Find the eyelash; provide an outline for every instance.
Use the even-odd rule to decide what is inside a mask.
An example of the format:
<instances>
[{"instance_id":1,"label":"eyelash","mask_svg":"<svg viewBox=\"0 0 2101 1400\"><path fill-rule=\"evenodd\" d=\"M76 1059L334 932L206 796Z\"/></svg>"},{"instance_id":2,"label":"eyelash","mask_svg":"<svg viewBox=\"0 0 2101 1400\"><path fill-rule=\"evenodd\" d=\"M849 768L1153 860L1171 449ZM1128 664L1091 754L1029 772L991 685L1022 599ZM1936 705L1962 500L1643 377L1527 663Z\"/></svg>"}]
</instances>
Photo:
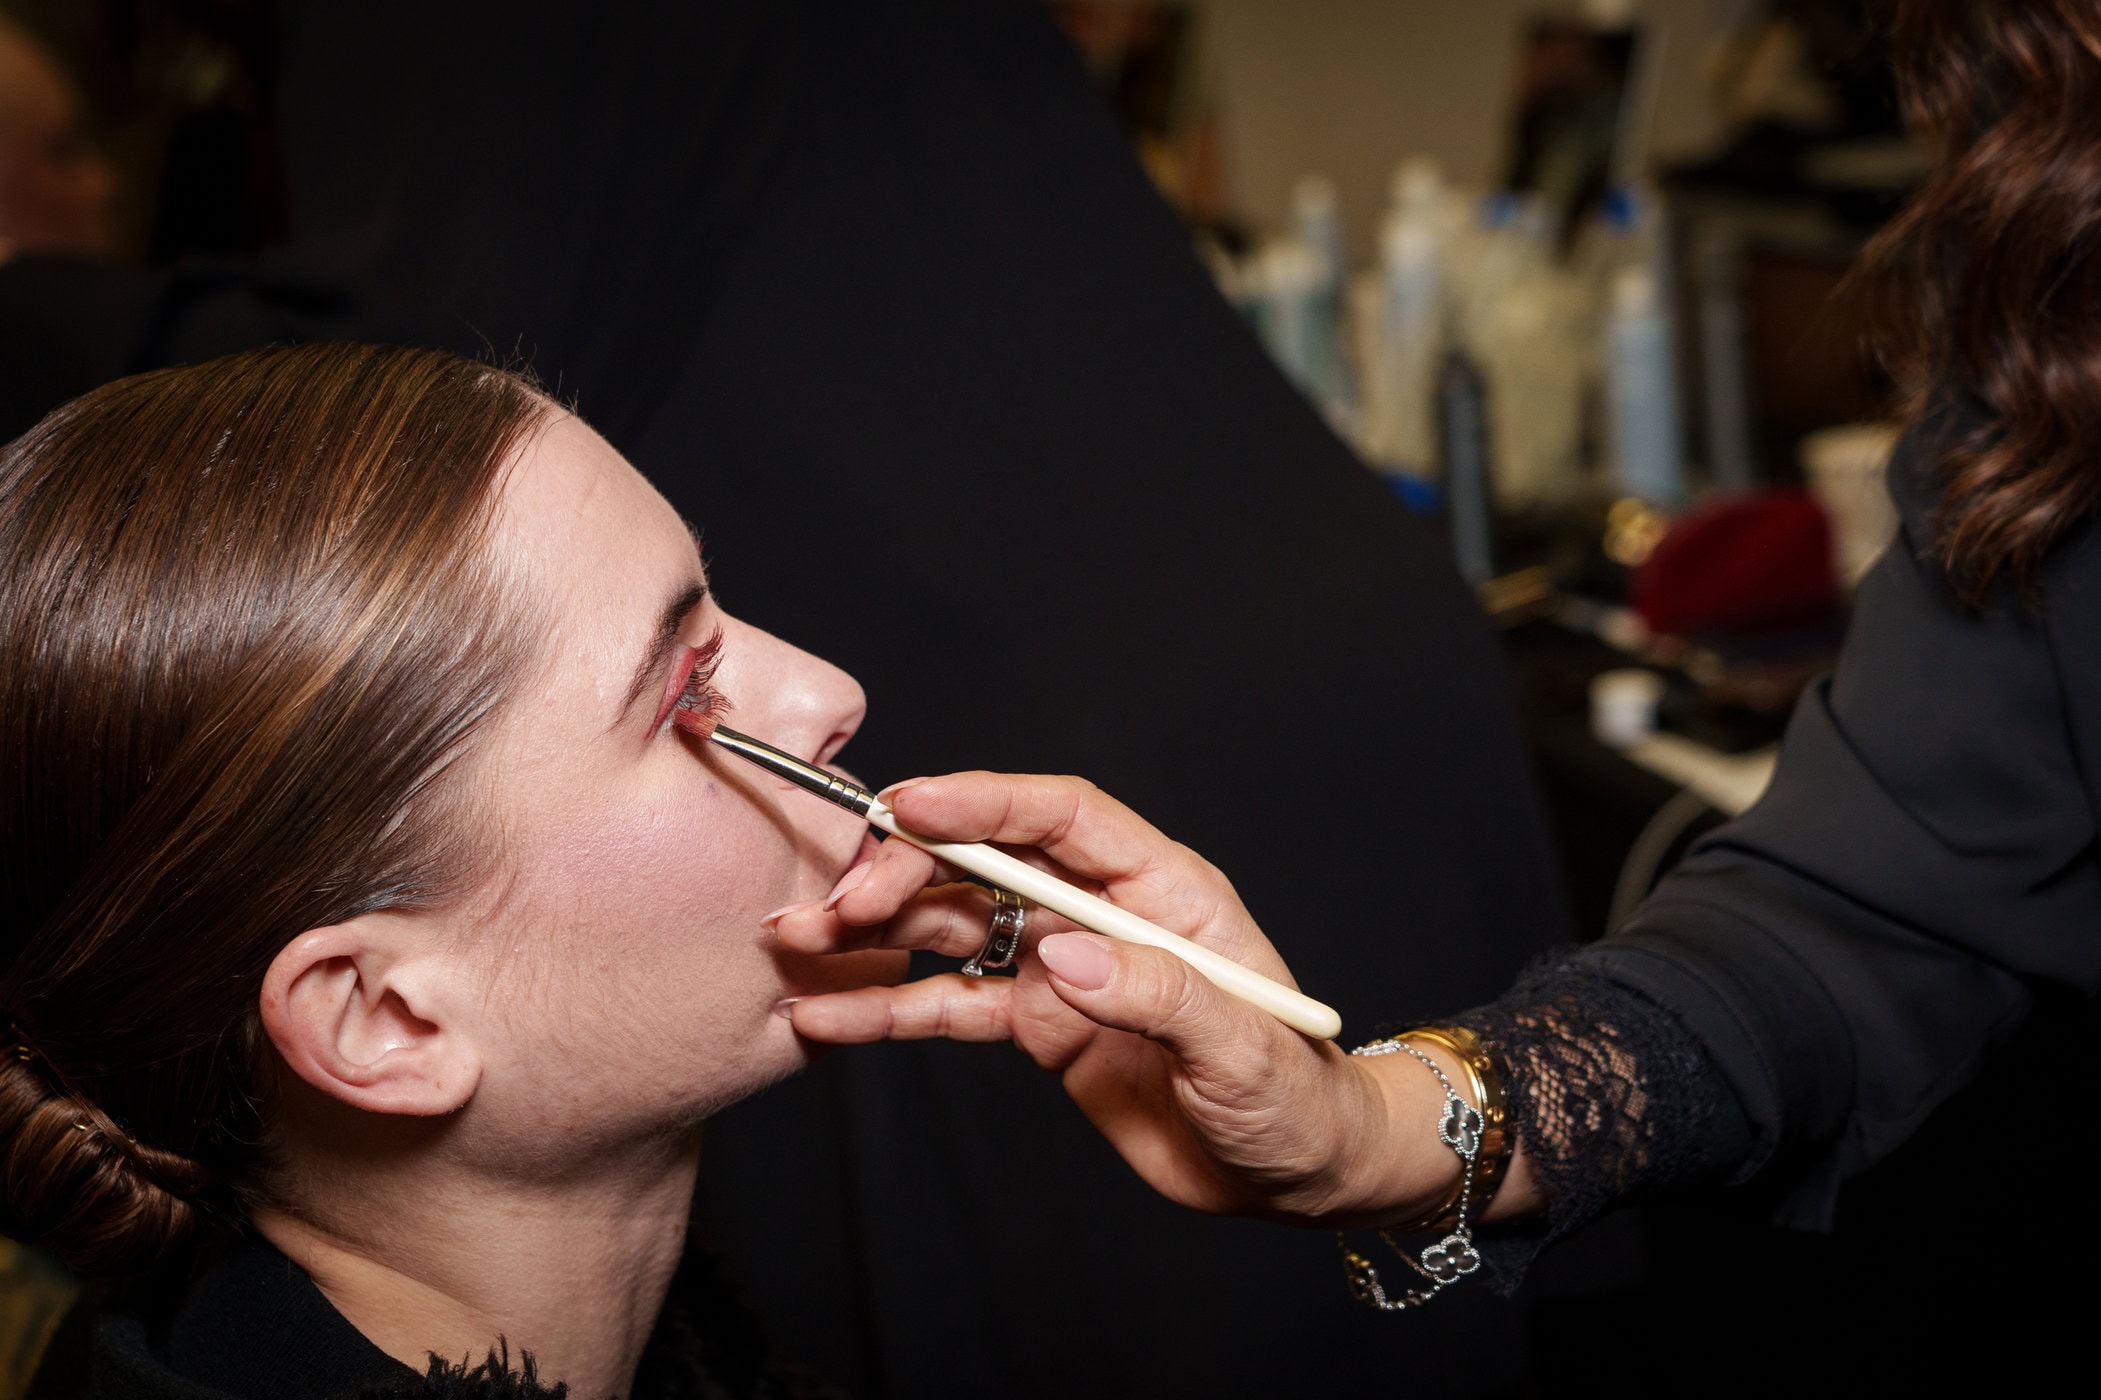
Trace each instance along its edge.
<instances>
[{"instance_id":1,"label":"eyelash","mask_svg":"<svg viewBox=\"0 0 2101 1400\"><path fill-rule=\"evenodd\" d=\"M732 708L731 702L711 683L722 661L724 633L718 627L707 641L699 647L681 692L672 707L672 712L684 711L698 713L712 719L720 718Z\"/></svg>"}]
</instances>

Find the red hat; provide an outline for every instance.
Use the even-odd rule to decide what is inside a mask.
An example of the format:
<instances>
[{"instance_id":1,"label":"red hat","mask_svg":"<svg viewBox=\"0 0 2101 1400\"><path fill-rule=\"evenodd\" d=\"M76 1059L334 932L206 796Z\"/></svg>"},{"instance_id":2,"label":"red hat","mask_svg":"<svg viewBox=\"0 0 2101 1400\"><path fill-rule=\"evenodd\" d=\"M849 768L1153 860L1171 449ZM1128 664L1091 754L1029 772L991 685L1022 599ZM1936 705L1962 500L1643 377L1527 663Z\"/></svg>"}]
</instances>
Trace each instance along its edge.
<instances>
[{"instance_id":1,"label":"red hat","mask_svg":"<svg viewBox=\"0 0 2101 1400\"><path fill-rule=\"evenodd\" d=\"M1632 604L1652 631L1679 636L1757 633L1784 629L1827 617L1840 603L1830 524L1821 506L1805 490L1783 489L1717 499L1697 507L1675 523L1632 577Z\"/></svg>"}]
</instances>

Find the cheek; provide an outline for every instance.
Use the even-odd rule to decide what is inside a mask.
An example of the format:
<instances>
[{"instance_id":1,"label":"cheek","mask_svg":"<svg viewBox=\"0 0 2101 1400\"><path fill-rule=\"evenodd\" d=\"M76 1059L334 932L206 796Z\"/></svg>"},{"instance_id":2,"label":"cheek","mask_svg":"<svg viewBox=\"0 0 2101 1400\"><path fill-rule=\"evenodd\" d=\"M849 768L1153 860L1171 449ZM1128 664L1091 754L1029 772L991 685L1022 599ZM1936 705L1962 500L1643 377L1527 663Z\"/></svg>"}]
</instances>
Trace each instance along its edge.
<instances>
[{"instance_id":1,"label":"cheek","mask_svg":"<svg viewBox=\"0 0 2101 1400\"><path fill-rule=\"evenodd\" d=\"M775 868L793 865L792 848L736 819L740 805L695 792L689 797L623 805L619 812L573 813L513 845L514 867L522 877L499 915L502 948L492 1000L507 1048L496 1055L531 1085L557 1075L609 1112L640 1084L678 1101L707 1086L684 1081L719 1074L781 994L780 971L762 943L760 889L786 876Z\"/></svg>"},{"instance_id":2,"label":"cheek","mask_svg":"<svg viewBox=\"0 0 2101 1400\"><path fill-rule=\"evenodd\" d=\"M824 892L832 869L772 807L704 772L673 770L653 791L569 812L514 848L517 866L531 883L513 909L527 938L539 1005L558 1000L562 1021L596 1020L598 1025L574 1024L575 1034L598 1041L672 1033L687 1046L712 1023L737 1021L756 1007L762 1014L781 993L782 970L759 926L761 916L782 904Z\"/></svg>"},{"instance_id":3,"label":"cheek","mask_svg":"<svg viewBox=\"0 0 2101 1400\"><path fill-rule=\"evenodd\" d=\"M577 924L590 927L611 942L637 950L659 944L683 945L733 927L757 937L757 918L773 906L764 903L770 892L794 882L796 851L791 838L771 826L746 804L711 781L572 826L551 857L549 870Z\"/></svg>"}]
</instances>

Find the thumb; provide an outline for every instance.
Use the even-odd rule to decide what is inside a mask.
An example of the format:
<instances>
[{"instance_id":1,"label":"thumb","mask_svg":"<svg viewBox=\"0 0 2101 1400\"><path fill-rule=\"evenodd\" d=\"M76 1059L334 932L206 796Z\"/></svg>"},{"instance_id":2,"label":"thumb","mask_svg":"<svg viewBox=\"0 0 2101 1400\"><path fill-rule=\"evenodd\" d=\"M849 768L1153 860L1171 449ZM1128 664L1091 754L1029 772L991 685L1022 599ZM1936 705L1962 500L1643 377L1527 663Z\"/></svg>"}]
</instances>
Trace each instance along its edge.
<instances>
[{"instance_id":1,"label":"thumb","mask_svg":"<svg viewBox=\"0 0 2101 1400\"><path fill-rule=\"evenodd\" d=\"M1043 938L1035 950L1057 995L1085 1017L1105 1027L1136 1033L1162 1044L1190 1066L1221 1070L1246 1060L1251 1052L1266 1056L1269 1037L1284 1029L1262 1012L1218 989L1183 961L1162 950L1086 934L1062 933Z\"/></svg>"}]
</instances>

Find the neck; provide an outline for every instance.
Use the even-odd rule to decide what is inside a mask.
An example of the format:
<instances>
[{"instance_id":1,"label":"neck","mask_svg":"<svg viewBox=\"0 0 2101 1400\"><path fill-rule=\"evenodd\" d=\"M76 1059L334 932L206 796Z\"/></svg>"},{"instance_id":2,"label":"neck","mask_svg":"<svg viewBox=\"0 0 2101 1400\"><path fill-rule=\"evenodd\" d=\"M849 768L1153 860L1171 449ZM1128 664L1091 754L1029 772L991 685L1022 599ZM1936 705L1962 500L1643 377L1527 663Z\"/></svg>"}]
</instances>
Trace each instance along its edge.
<instances>
[{"instance_id":1,"label":"neck","mask_svg":"<svg viewBox=\"0 0 2101 1400\"><path fill-rule=\"evenodd\" d=\"M514 1356L529 1351L545 1383L566 1382L572 1396L627 1396L683 1249L698 1164L697 1140L689 1149L616 1175L528 1188L482 1180L388 1182L368 1210L331 1212L359 1228L336 1228L281 1209L258 1208L252 1217L263 1236L309 1274L334 1307L378 1347L420 1373L431 1355L476 1362L503 1338Z\"/></svg>"}]
</instances>

